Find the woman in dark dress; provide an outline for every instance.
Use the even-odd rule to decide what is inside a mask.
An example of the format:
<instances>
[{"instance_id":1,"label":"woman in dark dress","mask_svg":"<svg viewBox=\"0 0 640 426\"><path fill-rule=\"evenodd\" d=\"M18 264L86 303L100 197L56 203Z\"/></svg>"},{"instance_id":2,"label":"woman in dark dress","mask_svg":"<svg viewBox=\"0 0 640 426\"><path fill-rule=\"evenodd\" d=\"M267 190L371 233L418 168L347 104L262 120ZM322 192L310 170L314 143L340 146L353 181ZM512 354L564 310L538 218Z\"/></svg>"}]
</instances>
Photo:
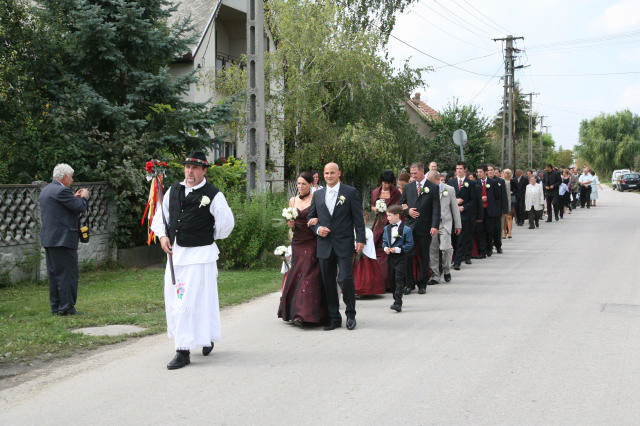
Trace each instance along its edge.
<instances>
[{"instance_id":1,"label":"woman in dark dress","mask_svg":"<svg viewBox=\"0 0 640 426\"><path fill-rule=\"evenodd\" d=\"M388 222L385 212L377 212L376 206L376 201L380 199L385 201L387 207L399 203L401 196L401 192L394 186L395 180L394 173L390 170L386 170L381 173L380 179L381 185L373 190L371 198L371 209L376 215L372 227L373 236L378 263L380 267L380 272L386 289L390 289L388 274L387 256L382 247L382 236L384 228Z\"/></svg>"},{"instance_id":2,"label":"woman in dark dress","mask_svg":"<svg viewBox=\"0 0 640 426\"><path fill-rule=\"evenodd\" d=\"M308 226L307 217L312 198L310 190L314 179L309 172L302 172L296 181L299 195L290 199L289 206L297 208L298 214L297 219L286 222L293 230L291 263L282 292L277 316L296 325L308 324L322 324L328 320L328 315L323 287L321 280L319 264L316 254L316 236Z\"/></svg>"}]
</instances>

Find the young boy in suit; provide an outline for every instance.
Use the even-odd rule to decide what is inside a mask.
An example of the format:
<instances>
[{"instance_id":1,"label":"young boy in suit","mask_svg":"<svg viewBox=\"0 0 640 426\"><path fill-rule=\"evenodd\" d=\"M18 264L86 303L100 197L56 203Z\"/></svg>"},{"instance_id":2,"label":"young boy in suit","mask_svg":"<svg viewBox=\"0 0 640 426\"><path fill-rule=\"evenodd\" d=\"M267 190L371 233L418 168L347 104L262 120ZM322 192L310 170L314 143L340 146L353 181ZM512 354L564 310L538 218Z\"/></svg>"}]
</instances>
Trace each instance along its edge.
<instances>
[{"instance_id":1,"label":"young boy in suit","mask_svg":"<svg viewBox=\"0 0 640 426\"><path fill-rule=\"evenodd\" d=\"M403 211L401 205L391 205L386 212L389 224L385 226L383 234L383 248L388 257L388 270L390 283L394 293L394 302L389 308L401 313L402 307L402 297L406 281L406 262L412 258L407 255L412 251L414 244L412 232L410 226L405 226L401 219Z\"/></svg>"}]
</instances>

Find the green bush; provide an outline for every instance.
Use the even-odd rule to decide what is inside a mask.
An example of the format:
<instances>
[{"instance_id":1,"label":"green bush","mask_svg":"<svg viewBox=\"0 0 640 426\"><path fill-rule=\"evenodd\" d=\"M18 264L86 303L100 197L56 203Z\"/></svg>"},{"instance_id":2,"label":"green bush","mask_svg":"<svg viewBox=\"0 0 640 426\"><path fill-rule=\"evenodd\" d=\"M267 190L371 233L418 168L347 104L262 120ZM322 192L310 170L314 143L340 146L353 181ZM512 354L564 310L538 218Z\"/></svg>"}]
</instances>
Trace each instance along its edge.
<instances>
[{"instance_id":1,"label":"green bush","mask_svg":"<svg viewBox=\"0 0 640 426\"><path fill-rule=\"evenodd\" d=\"M272 254L276 246L286 244L287 240L288 228L281 215L283 208L288 206L287 196L283 193L277 194L264 194L253 196L250 200L245 192L233 191L224 192L228 203L234 214L235 222L234 230L227 239L216 241L221 251L220 258L221 264L225 269L253 268L279 264L279 259Z\"/></svg>"},{"instance_id":2,"label":"green bush","mask_svg":"<svg viewBox=\"0 0 640 426\"><path fill-rule=\"evenodd\" d=\"M212 166L208 168L206 176L208 181L223 191L228 190L244 193L246 190L246 176L247 170L245 162L241 159L240 160L232 156L228 157L219 157Z\"/></svg>"}]
</instances>

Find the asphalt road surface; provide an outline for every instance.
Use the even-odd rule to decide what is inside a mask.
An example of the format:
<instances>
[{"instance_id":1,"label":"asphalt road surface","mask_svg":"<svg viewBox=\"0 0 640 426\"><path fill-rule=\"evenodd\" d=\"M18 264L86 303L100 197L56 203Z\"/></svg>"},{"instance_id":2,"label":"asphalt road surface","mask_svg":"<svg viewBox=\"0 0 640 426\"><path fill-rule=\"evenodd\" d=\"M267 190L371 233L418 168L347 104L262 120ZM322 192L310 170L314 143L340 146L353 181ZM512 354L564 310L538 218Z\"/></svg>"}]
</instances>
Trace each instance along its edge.
<instances>
[{"instance_id":1,"label":"asphalt road surface","mask_svg":"<svg viewBox=\"0 0 640 426\"><path fill-rule=\"evenodd\" d=\"M165 335L153 336L57 363L26 382L0 392L0 425L118 424L153 425L197 424L318 425L424 424L601 425L640 424L640 231L639 225L640 195L603 190L596 209L579 209L559 223L543 223L538 231L517 226L512 240L504 240L504 252L454 272L451 284L430 286L426 295L407 295L402 314L390 311L391 295L357 300L358 326L353 332L343 328L327 332L319 328L300 329L275 318L280 294L269 295L247 304L223 310L223 339L208 358L193 352L189 367L171 372L164 367L174 354L172 342Z\"/></svg>"}]
</instances>

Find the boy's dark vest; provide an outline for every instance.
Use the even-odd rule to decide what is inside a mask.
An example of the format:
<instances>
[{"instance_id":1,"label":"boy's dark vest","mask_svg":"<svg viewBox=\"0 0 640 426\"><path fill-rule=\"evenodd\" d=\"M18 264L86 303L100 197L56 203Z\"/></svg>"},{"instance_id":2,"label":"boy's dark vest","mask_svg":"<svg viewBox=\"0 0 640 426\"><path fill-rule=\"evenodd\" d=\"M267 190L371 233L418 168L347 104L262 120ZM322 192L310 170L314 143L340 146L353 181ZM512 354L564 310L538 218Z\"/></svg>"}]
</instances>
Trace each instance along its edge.
<instances>
[{"instance_id":1,"label":"boy's dark vest","mask_svg":"<svg viewBox=\"0 0 640 426\"><path fill-rule=\"evenodd\" d=\"M189 247L204 246L212 244L214 240L215 219L210 213L210 204L200 207L201 201L203 196L207 196L211 203L219 190L215 187L208 183L197 189L192 191L185 197L184 185L175 182L171 187L170 191L169 208L169 237L171 242L176 241L181 247Z\"/></svg>"},{"instance_id":2,"label":"boy's dark vest","mask_svg":"<svg viewBox=\"0 0 640 426\"><path fill-rule=\"evenodd\" d=\"M404 222L400 221L398 225L398 239L400 239L404 237L403 230L404 232ZM392 245L391 224L389 224L387 230L387 232L388 240L391 248Z\"/></svg>"}]
</instances>

